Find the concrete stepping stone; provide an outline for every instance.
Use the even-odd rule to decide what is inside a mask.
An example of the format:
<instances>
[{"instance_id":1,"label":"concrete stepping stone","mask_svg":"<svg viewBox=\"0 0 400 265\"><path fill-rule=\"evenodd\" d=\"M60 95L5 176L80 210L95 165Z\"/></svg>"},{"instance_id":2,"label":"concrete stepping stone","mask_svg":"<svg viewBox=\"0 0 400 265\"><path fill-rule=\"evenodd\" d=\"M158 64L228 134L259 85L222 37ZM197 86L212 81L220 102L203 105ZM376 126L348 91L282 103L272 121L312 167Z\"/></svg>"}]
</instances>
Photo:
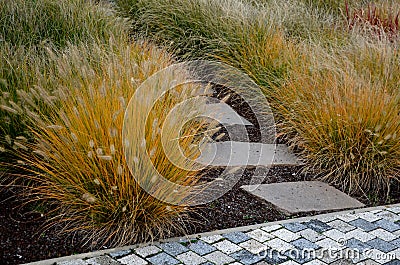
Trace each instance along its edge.
<instances>
[{"instance_id":1,"label":"concrete stepping stone","mask_svg":"<svg viewBox=\"0 0 400 265\"><path fill-rule=\"evenodd\" d=\"M242 125L244 126L249 125L253 125L248 120L242 117L233 109L228 105L224 103L213 103L211 104L207 104L207 108L206 108L204 113L203 114L204 116L217 120L220 124L227 125Z\"/></svg>"},{"instance_id":2,"label":"concrete stepping stone","mask_svg":"<svg viewBox=\"0 0 400 265\"><path fill-rule=\"evenodd\" d=\"M212 87L204 86L200 87L202 88L197 89L192 92L192 96L209 96L211 97L214 93L215 95L215 91Z\"/></svg>"},{"instance_id":3,"label":"concrete stepping stone","mask_svg":"<svg viewBox=\"0 0 400 265\"><path fill-rule=\"evenodd\" d=\"M276 145L272 144L253 143L243 142L227 141L225 142L218 142L207 144L204 151L197 160L198 163L211 166L230 166L234 167L241 166L255 166L259 165L261 166L280 165L290 165L294 166L303 164L294 154L290 152L287 146L283 144Z\"/></svg>"},{"instance_id":4,"label":"concrete stepping stone","mask_svg":"<svg viewBox=\"0 0 400 265\"><path fill-rule=\"evenodd\" d=\"M329 185L319 181L302 181L300 182L289 182L255 185L242 186L241 189L272 204L286 215L291 215L306 212L316 212L332 210L350 209L364 207L365 205L357 200Z\"/></svg>"}]
</instances>

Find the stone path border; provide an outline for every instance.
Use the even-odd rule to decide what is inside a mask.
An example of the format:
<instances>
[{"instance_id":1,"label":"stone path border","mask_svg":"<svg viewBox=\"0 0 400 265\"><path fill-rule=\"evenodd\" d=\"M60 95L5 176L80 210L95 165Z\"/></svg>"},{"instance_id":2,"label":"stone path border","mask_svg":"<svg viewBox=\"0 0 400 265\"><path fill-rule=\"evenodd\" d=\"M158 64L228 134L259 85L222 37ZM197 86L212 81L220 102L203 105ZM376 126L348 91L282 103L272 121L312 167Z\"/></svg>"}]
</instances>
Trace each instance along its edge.
<instances>
[{"instance_id":1,"label":"stone path border","mask_svg":"<svg viewBox=\"0 0 400 265\"><path fill-rule=\"evenodd\" d=\"M350 210L248 226L215 231L164 240L157 242L123 247L29 263L31 265L82 265L155 264L200 264L198 265L225 264L237 265L244 264L255 264L259 265L274 264L294 265L299 264L379 264L396 265L400 264L400 204Z\"/></svg>"}]
</instances>

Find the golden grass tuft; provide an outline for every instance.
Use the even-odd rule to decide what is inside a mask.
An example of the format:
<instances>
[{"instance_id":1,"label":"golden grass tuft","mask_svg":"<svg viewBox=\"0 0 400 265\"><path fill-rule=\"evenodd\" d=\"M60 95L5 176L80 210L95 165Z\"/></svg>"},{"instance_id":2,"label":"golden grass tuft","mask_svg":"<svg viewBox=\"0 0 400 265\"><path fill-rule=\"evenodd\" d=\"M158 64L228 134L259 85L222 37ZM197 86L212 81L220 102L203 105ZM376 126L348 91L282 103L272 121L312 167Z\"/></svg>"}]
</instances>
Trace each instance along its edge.
<instances>
[{"instance_id":1,"label":"golden grass tuft","mask_svg":"<svg viewBox=\"0 0 400 265\"><path fill-rule=\"evenodd\" d=\"M196 172L185 170L168 163L160 142L161 135L152 133L156 118L160 127L166 114L180 101L185 99L194 88L179 91L173 95L168 94L158 100L150 113L137 111L138 116L132 116L133 123L147 119L146 150L138 153L135 161L142 164L131 173L125 160L122 133L125 110L129 100L136 90L137 86L150 76L173 62L168 54L146 43L128 45L123 43L113 46L114 52L105 52L102 46L69 46L67 52L49 55L58 64L54 76L58 79L59 88L54 94L44 95L45 90L39 87L26 94L27 99L40 95L35 106L23 106L28 124L29 132L34 135L34 142L23 141L23 138L12 139L15 149L15 154L21 163L17 166L25 171L15 176L25 184L29 194L30 201L38 201L55 206L49 216L53 216L51 225L63 225L62 232L81 232L90 244L114 246L168 236L171 231L182 228L182 217L188 209L184 206L169 205L151 196L142 189L132 174L138 174L139 179L151 181L153 177L149 164L141 163L144 157L150 154L155 168L168 179L182 185L194 184L197 180ZM144 139L133 131L129 138L131 150L138 150ZM195 144L194 137L181 137L180 145L183 150L190 150L191 145ZM176 129L187 113L179 113L168 127ZM159 84L148 89L149 96L169 83L159 79ZM193 122L189 127L192 133L204 127L202 123ZM95 69L88 63L88 59L98 58ZM202 107L193 104L187 107L193 110ZM46 115L42 115L43 104L47 107ZM179 194L182 199L188 197L188 193ZM195 157L197 152L188 152ZM189 131L181 131L183 136ZM164 133L172 133L166 129Z\"/></svg>"},{"instance_id":2,"label":"golden grass tuft","mask_svg":"<svg viewBox=\"0 0 400 265\"><path fill-rule=\"evenodd\" d=\"M58 84L53 82L54 77L53 73L55 68L54 62L49 58L47 50L58 52L67 49L69 45L84 43L89 46L96 43L105 48L113 48L109 44L110 40L114 42L126 42L129 38L128 33L129 23L116 15L110 3L81 0L67 0L63 1L51 0L38 0L32 1L18 0L12 1L0 0L0 105L9 106L11 101L19 105L17 91L18 89L20 94L28 91L35 86L42 87L48 94L57 89ZM9 135L15 137L26 129L23 118L12 116L2 107L0 113L0 140L6 149L10 149L3 136ZM97 58L92 58L91 64L94 68ZM8 157L2 156L0 160L5 161ZM25 98L25 102L32 102Z\"/></svg>"},{"instance_id":3,"label":"golden grass tuft","mask_svg":"<svg viewBox=\"0 0 400 265\"><path fill-rule=\"evenodd\" d=\"M290 143L302 150L302 155L307 159L308 169L314 169L324 180L342 187L342 189L351 192L367 191L378 195L380 191L388 191L391 185L399 185L400 143L398 137L400 133L399 114L399 92L394 85L399 81L393 81L392 74L398 72L398 66L385 64L386 60L382 60L378 63L371 57L368 63L364 55L372 53L358 52L350 49L340 55L329 55L317 52L318 48L314 47L313 54L319 54L314 60L305 59L302 65L292 72L292 78L283 86L275 90L277 101L273 103L281 119L280 128ZM387 59L396 55L397 51L388 49L387 54L381 57ZM383 67L390 71L381 72Z\"/></svg>"}]
</instances>

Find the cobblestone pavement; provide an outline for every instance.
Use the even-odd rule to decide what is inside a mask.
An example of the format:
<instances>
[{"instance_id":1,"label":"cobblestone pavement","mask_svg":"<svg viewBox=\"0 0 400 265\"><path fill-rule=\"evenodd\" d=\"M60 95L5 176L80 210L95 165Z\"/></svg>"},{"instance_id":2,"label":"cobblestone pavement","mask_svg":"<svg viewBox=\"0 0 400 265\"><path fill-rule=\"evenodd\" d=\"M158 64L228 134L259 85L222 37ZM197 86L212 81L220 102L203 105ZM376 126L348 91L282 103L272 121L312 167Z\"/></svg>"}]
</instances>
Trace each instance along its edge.
<instances>
[{"instance_id":1,"label":"cobblestone pavement","mask_svg":"<svg viewBox=\"0 0 400 265\"><path fill-rule=\"evenodd\" d=\"M270 264L283 264L287 265L304 264L310 265L325 264L384 264L391 265L400 264L400 205L394 205L386 208L381 207L355 213L351 212L314 216L309 218L294 219L289 221L270 223L246 230L233 229L226 233L222 231L206 235L201 235L191 239L187 238L164 243L156 243L145 246L138 246L95 256L71 259L47 264L68 265L144 265L148 264L165 265L185 264L190 265L213 265L228 264L232 265L249 264L265 265Z\"/></svg>"}]
</instances>

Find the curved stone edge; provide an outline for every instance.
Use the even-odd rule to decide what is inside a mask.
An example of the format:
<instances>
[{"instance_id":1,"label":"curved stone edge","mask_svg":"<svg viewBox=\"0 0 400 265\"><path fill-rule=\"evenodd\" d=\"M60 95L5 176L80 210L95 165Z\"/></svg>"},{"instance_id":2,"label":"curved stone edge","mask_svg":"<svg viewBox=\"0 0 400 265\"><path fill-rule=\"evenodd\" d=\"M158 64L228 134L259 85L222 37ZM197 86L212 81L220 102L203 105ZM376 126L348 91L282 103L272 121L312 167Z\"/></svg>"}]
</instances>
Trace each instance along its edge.
<instances>
[{"instance_id":1,"label":"curved stone edge","mask_svg":"<svg viewBox=\"0 0 400 265\"><path fill-rule=\"evenodd\" d=\"M181 237L177 237L151 242L143 243L132 245L108 249L85 253L51 259L44 260L35 262L27 263L24 265L52 265L61 262L70 261L80 259L85 259L99 256L115 252L134 249L151 245L170 242L176 242L216 235L225 234L236 232L243 232L258 229L262 227L265 227L296 222L305 222L309 221L313 219L327 219L331 217L339 215L352 214L381 210L400 207L400 203L396 204L386 205L381 206L362 208L329 213L315 215L304 217L283 220L252 225L213 231L189 235Z\"/></svg>"}]
</instances>

